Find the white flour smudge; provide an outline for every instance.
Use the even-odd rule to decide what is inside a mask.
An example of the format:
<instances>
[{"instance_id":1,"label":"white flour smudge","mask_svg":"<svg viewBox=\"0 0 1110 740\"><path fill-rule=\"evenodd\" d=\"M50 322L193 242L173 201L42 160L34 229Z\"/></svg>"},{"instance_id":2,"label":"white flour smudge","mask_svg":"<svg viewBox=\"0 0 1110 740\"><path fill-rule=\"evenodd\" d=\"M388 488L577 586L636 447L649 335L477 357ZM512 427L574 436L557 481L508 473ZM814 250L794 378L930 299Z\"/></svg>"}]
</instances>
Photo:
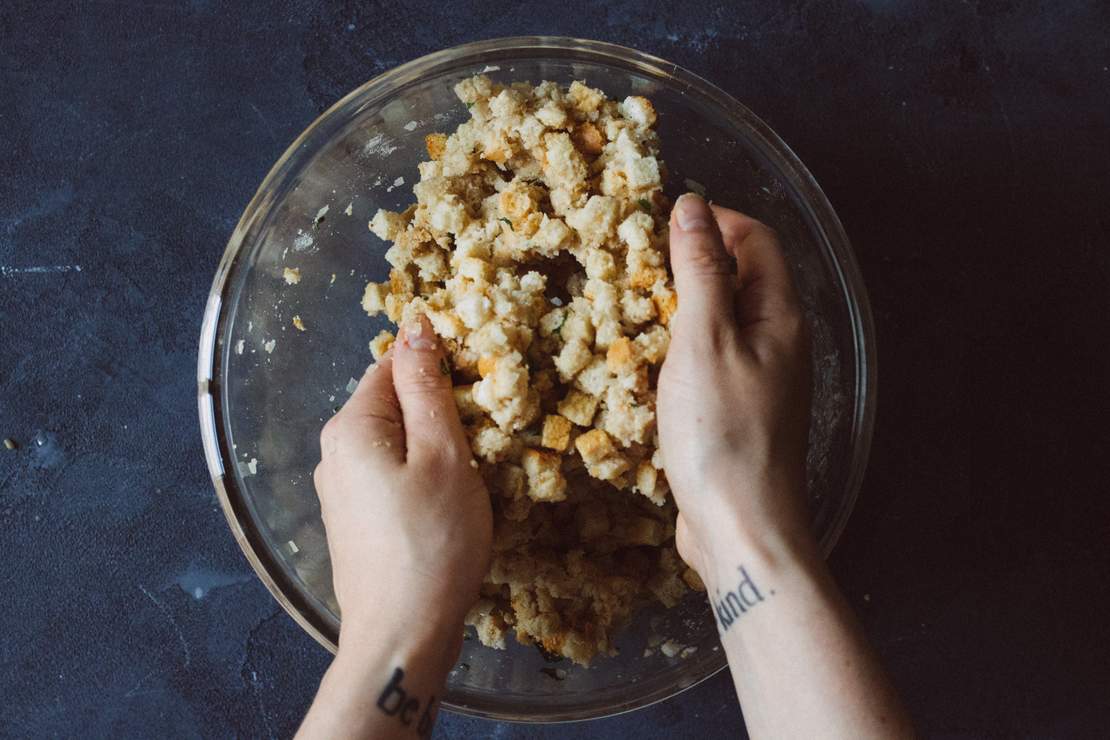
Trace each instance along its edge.
<instances>
[{"instance_id":1,"label":"white flour smudge","mask_svg":"<svg viewBox=\"0 0 1110 740\"><path fill-rule=\"evenodd\" d=\"M79 265L47 265L43 266L16 267L14 266L0 266L0 276L5 277L22 274L43 274L77 272L82 272L82 267Z\"/></svg>"},{"instance_id":2,"label":"white flour smudge","mask_svg":"<svg viewBox=\"0 0 1110 740\"><path fill-rule=\"evenodd\" d=\"M293 242L293 247L295 251L303 252L312 247L314 240L312 236L306 233L299 233Z\"/></svg>"},{"instance_id":3,"label":"white flour smudge","mask_svg":"<svg viewBox=\"0 0 1110 740\"><path fill-rule=\"evenodd\" d=\"M398 146L393 145L393 140L384 134L380 133L370 138L363 147L363 154L368 155L386 156L398 150Z\"/></svg>"}]
</instances>

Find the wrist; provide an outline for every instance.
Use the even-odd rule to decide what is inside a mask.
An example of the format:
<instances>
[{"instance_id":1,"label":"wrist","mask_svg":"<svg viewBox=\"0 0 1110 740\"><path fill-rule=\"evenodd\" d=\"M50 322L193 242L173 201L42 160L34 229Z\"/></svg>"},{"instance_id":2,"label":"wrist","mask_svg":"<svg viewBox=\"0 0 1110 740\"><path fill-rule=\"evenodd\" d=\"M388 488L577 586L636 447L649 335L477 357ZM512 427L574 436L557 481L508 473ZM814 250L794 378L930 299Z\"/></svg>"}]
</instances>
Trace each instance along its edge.
<instances>
[{"instance_id":1,"label":"wrist","mask_svg":"<svg viewBox=\"0 0 1110 740\"><path fill-rule=\"evenodd\" d=\"M713 491L711 499L724 504L711 516L712 526L706 528L700 544L704 574L700 574L708 585L714 585L721 579L732 580L739 566L749 563L761 570L809 570L824 563L818 545L812 533L809 518L798 483L791 481L773 482L764 481L755 483L732 482Z\"/></svg>"},{"instance_id":2,"label":"wrist","mask_svg":"<svg viewBox=\"0 0 1110 740\"><path fill-rule=\"evenodd\" d=\"M341 625L336 662L356 669L360 666L372 670L371 666L427 666L432 673L446 673L457 659L461 645L464 619L452 609L436 609L433 604L413 607L387 601L376 612L369 614L354 612L344 617Z\"/></svg>"}]
</instances>

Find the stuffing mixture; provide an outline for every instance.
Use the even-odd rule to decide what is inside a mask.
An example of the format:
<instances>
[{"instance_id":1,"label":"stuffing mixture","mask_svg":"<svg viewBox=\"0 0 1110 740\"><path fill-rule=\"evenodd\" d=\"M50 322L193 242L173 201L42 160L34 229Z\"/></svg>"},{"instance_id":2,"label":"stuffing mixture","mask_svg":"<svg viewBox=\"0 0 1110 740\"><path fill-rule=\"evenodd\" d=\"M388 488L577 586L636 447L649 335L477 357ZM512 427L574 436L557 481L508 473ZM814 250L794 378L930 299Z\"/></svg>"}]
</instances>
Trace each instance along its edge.
<instances>
[{"instance_id":1,"label":"stuffing mixture","mask_svg":"<svg viewBox=\"0 0 1110 740\"><path fill-rule=\"evenodd\" d=\"M695 573L683 564L674 547L675 511L663 472L655 426L656 379L669 342L668 323L677 306L666 258L668 203L662 194L655 111L648 99L633 96L617 102L580 82L499 85L481 75L458 83L454 90L471 115L454 133L426 136L429 160L420 164L415 204L400 213L379 210L370 223L370 230L389 243L390 280L366 286L362 307L400 324L423 313L447 347L458 406L477 460L494 502L495 530L493 561L480 599L467 618L484 644L504 648L507 634L584 665L599 653L613 654L613 635L636 608L654 599L672 607L689 588L703 588ZM394 336L384 331L369 344L375 358L387 350Z\"/></svg>"}]
</instances>

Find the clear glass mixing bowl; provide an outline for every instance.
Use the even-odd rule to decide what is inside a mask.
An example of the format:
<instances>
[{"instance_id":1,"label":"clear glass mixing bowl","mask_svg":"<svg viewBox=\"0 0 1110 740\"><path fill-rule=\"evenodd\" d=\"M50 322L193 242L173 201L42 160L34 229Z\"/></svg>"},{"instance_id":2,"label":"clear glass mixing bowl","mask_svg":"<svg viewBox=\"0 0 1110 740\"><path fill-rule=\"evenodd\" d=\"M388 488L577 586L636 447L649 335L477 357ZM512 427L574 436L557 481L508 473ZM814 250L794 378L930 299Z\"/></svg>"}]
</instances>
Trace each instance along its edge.
<instances>
[{"instance_id":1,"label":"clear glass mixing bowl","mask_svg":"<svg viewBox=\"0 0 1110 740\"><path fill-rule=\"evenodd\" d=\"M370 360L366 342L386 324L363 314L359 300L366 281L386 279L385 245L368 232L367 222L378 207L399 210L409 203L425 133L452 130L467 114L452 92L454 82L480 72L500 81L583 80L617 98L636 93L650 98L658 112L663 157L670 168L669 194L678 195L687 177L701 184L714 201L746 212L772 225L781 235L812 325L815 376L813 421L808 464L814 528L826 552L832 548L853 506L868 454L874 407L873 331L865 290L843 229L817 183L788 147L750 111L713 85L671 63L621 46L565 38L529 37L477 42L428 55L373 79L331 107L293 143L269 173L238 223L217 271L203 321L198 372L200 417L207 463L233 533L261 579L292 617L327 648L334 651L339 626L325 539L311 477L319 456L318 431ZM517 645L497 652L470 640L448 682L445 706L458 712L510 720L551 721L605 716L640 707L676 694L724 668L725 662L705 599L694 593L674 610L647 609L624 631L618 658L598 658L588 670L566 663L550 667L536 649ZM645 658L645 645L652 634L698 649L671 659L658 650ZM291 286L282 279L284 267L299 268L301 281ZM306 330L292 326L298 315Z\"/></svg>"}]
</instances>

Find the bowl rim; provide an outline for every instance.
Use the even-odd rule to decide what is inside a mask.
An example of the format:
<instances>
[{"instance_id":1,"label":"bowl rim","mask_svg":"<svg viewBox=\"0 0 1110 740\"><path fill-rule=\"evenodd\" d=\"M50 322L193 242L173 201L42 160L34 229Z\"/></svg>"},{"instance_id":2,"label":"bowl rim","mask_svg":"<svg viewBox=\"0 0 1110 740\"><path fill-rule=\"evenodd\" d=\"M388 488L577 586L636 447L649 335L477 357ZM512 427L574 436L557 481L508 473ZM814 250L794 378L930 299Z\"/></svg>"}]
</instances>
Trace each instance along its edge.
<instances>
[{"instance_id":1,"label":"bowl rim","mask_svg":"<svg viewBox=\"0 0 1110 740\"><path fill-rule=\"evenodd\" d=\"M266 174L232 232L213 279L201 327L197 371L199 420L206 462L220 504L232 534L258 577L291 618L328 651L335 653L337 647L328 626L295 594L299 593L258 533L242 526L250 519L245 502L229 490L223 463L228 446L220 421L221 402L216 367L220 322L225 318L224 295L248 233L267 209L276 183L281 182L296 154L312 140L329 141L328 130L346 122L338 113L355 105L351 115L440 67L472 58L476 62L517 55L538 56L546 52L568 56L585 53L589 61L633 68L647 75L693 89L742 121L747 131L801 198L799 203L833 252L832 266L844 290L855 351L855 403L848 446L851 453L843 500L819 545L827 558L843 531L859 495L871 447L876 403L875 329L868 295L849 239L833 207L809 170L783 140L748 108L713 83L672 62L638 50L607 42L559 36L513 36L471 42L433 52L392 68L363 83L326 109L290 144ZM560 710L542 717L443 701L442 708L465 715L513 722L567 722L614 716L655 704L683 692L721 672L727 664L722 651L719 663L692 682L601 710Z\"/></svg>"}]
</instances>

